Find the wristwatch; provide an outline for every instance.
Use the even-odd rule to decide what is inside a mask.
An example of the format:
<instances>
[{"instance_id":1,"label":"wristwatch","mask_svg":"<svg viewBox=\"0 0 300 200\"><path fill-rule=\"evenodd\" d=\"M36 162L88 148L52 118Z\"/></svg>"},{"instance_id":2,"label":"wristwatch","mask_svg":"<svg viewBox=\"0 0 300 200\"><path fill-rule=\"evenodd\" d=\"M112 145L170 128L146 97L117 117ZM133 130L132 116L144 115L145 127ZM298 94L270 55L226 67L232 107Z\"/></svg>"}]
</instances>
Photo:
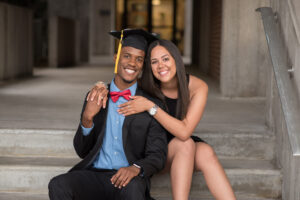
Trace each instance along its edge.
<instances>
[{"instance_id":1,"label":"wristwatch","mask_svg":"<svg viewBox=\"0 0 300 200\"><path fill-rule=\"evenodd\" d=\"M154 116L156 114L158 107L155 103L155 105L153 107L148 110L148 113L152 116Z\"/></svg>"}]
</instances>

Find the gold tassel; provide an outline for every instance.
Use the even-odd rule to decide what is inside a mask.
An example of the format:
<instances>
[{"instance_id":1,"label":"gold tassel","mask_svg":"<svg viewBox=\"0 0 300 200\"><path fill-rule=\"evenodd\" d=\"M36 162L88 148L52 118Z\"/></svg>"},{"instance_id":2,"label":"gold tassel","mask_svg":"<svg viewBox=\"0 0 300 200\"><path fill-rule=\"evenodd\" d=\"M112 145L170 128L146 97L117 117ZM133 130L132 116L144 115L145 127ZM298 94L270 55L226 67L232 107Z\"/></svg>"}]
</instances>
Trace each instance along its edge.
<instances>
[{"instance_id":1,"label":"gold tassel","mask_svg":"<svg viewBox=\"0 0 300 200\"><path fill-rule=\"evenodd\" d=\"M123 29L121 32L121 37L119 42L117 56L115 64L115 68L114 73L117 74L117 70L119 61L120 54L122 46L123 33Z\"/></svg>"}]
</instances>

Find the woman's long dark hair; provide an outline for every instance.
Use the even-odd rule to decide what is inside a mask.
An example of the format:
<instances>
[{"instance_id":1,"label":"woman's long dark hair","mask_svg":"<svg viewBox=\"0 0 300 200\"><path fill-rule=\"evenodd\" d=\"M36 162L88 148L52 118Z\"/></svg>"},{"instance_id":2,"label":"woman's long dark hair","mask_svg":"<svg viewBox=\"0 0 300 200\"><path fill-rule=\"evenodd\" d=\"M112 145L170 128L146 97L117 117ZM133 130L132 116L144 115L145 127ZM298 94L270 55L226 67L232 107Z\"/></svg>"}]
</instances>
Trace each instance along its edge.
<instances>
[{"instance_id":1,"label":"woman's long dark hair","mask_svg":"<svg viewBox=\"0 0 300 200\"><path fill-rule=\"evenodd\" d=\"M176 74L178 82L177 89L178 87L178 95L176 111L176 118L182 119L186 116L189 103L190 102L188 85L185 68L180 52L176 46L170 41L166 40L156 40L149 45L146 58L146 61L140 84L141 84L142 89L151 95L156 97L160 99L165 102L165 98L161 90L160 81L154 77L151 66L151 53L154 47L161 46L165 48L171 55L174 58L176 66Z\"/></svg>"}]
</instances>

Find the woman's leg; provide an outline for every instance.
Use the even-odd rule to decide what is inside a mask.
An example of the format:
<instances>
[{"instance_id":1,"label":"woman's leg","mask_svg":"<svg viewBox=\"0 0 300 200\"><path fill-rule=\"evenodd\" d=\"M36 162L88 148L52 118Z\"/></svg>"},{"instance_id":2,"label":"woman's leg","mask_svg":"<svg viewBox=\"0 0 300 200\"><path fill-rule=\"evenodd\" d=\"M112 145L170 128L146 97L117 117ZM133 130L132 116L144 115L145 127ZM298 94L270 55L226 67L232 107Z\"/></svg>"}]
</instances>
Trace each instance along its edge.
<instances>
[{"instance_id":1,"label":"woman's leg","mask_svg":"<svg viewBox=\"0 0 300 200\"><path fill-rule=\"evenodd\" d=\"M223 168L220 163L212 147L209 145L205 143L201 142L197 142L196 144L195 163L195 169L198 171L202 171L208 187L213 196L218 200L234 200L236 199L232 188Z\"/></svg>"},{"instance_id":2,"label":"woman's leg","mask_svg":"<svg viewBox=\"0 0 300 200\"><path fill-rule=\"evenodd\" d=\"M163 171L170 171L172 191L173 200L187 200L189 195L191 184L192 176L194 169L195 146L194 140L190 139L184 142L174 137L170 142L168 146L168 154L166 166Z\"/></svg>"}]
</instances>

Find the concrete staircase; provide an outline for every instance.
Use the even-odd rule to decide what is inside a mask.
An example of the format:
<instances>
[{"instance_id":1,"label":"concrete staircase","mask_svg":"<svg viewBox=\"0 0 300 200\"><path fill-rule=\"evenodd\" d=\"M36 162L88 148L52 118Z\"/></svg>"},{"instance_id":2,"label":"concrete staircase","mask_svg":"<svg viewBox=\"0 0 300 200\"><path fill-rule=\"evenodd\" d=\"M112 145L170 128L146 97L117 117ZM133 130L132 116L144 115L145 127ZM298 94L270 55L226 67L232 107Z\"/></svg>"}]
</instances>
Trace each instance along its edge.
<instances>
[{"instance_id":1,"label":"concrete staircase","mask_svg":"<svg viewBox=\"0 0 300 200\"><path fill-rule=\"evenodd\" d=\"M47 194L47 185L50 179L55 175L67 172L69 168L79 161L74 152L72 141L74 130L24 130L2 129L0 132L0 200L21 199L48 199ZM279 170L275 168L272 162L274 151L274 136L263 127L241 127L225 125L205 125L197 128L195 133L212 145L220 158L238 198L242 200L254 200L280 199L281 195L281 175ZM171 199L171 190L169 182L169 175L160 175L154 177L152 181L152 192L153 196L159 199ZM191 193L191 199L213 199L208 190L201 172L195 172L193 179L193 183Z\"/></svg>"},{"instance_id":2,"label":"concrete staircase","mask_svg":"<svg viewBox=\"0 0 300 200\"><path fill-rule=\"evenodd\" d=\"M59 174L66 172L79 160L75 154L72 144L73 136L77 125L82 104L83 97L92 84L98 80L109 81L112 75L112 67L85 66L69 69L55 69L39 70L35 72L37 78L11 84L0 89L0 200L47 200L47 186L50 179ZM203 77L208 84L210 89L207 106L204 115L194 134L198 135L213 146L224 167L236 194L238 200L281 200L281 173L275 164L275 139L273 133L269 131L265 125L265 99L223 99L218 90L218 85ZM160 200L171 200L171 190L168 175L153 176L152 183L152 195ZM201 172L195 172L190 196L192 200L213 199L207 188Z\"/></svg>"}]
</instances>

